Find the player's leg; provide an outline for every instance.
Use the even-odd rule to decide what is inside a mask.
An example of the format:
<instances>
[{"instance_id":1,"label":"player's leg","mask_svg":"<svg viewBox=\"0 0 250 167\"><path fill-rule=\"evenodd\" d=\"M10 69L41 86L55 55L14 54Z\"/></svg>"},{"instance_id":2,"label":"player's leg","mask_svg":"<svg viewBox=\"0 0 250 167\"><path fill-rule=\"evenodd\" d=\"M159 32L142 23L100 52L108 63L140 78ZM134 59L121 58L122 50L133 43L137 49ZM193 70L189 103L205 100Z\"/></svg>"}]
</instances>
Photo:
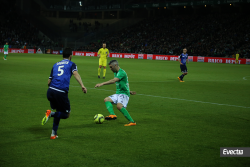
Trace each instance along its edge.
<instances>
[{"instance_id":1,"label":"player's leg","mask_svg":"<svg viewBox=\"0 0 250 167\"><path fill-rule=\"evenodd\" d=\"M181 69L182 75L179 77L178 77L180 81L180 82L184 82L183 79L186 74L187 76L187 69L186 65L181 65Z\"/></svg>"},{"instance_id":2,"label":"player's leg","mask_svg":"<svg viewBox=\"0 0 250 167\"><path fill-rule=\"evenodd\" d=\"M125 126L131 126L136 125L136 124L132 118L129 113L126 109L129 99L129 97L128 96L123 94L119 94L118 97L117 105L117 109L122 113L129 122L128 124L125 124Z\"/></svg>"},{"instance_id":3,"label":"player's leg","mask_svg":"<svg viewBox=\"0 0 250 167\"><path fill-rule=\"evenodd\" d=\"M48 88L47 94L47 98L50 102L50 105L52 110L55 109L56 109L56 101L54 99L53 90L49 89ZM51 116L51 114L55 113L50 110L47 110L45 113L45 117L43 117L41 124L44 125L46 124Z\"/></svg>"},{"instance_id":4,"label":"player's leg","mask_svg":"<svg viewBox=\"0 0 250 167\"><path fill-rule=\"evenodd\" d=\"M103 62L103 79L105 79L106 71L107 59L104 59Z\"/></svg>"},{"instance_id":5,"label":"player's leg","mask_svg":"<svg viewBox=\"0 0 250 167\"><path fill-rule=\"evenodd\" d=\"M188 71L186 66L185 64L184 71L184 75L182 79L183 81L184 76L188 74Z\"/></svg>"},{"instance_id":6,"label":"player's leg","mask_svg":"<svg viewBox=\"0 0 250 167\"><path fill-rule=\"evenodd\" d=\"M57 92L55 98L57 100L57 104L61 105L58 107L57 108L57 112L53 112L55 113L51 114L51 117L54 117L52 132L51 137L49 138L53 139L57 138L57 132L59 125L61 119L65 119L69 118L70 114L70 103L68 98L68 94L67 93Z\"/></svg>"},{"instance_id":7,"label":"player's leg","mask_svg":"<svg viewBox=\"0 0 250 167\"><path fill-rule=\"evenodd\" d=\"M101 69L102 65L102 61L100 57L99 59L99 63L98 74L98 78L100 78Z\"/></svg>"},{"instance_id":8,"label":"player's leg","mask_svg":"<svg viewBox=\"0 0 250 167\"><path fill-rule=\"evenodd\" d=\"M113 120L117 119L117 117L114 112L112 103L115 103L116 105L118 95L116 94L110 96L105 98L104 100L106 107L110 114L110 115L105 117L106 120Z\"/></svg>"},{"instance_id":9,"label":"player's leg","mask_svg":"<svg viewBox=\"0 0 250 167\"><path fill-rule=\"evenodd\" d=\"M6 59L8 55L8 52L4 52L4 60L8 60Z\"/></svg>"},{"instance_id":10,"label":"player's leg","mask_svg":"<svg viewBox=\"0 0 250 167\"><path fill-rule=\"evenodd\" d=\"M182 76L181 74L178 78L180 82L183 82L184 72L185 72L184 67L184 65L180 65L180 70L181 68Z\"/></svg>"}]
</instances>

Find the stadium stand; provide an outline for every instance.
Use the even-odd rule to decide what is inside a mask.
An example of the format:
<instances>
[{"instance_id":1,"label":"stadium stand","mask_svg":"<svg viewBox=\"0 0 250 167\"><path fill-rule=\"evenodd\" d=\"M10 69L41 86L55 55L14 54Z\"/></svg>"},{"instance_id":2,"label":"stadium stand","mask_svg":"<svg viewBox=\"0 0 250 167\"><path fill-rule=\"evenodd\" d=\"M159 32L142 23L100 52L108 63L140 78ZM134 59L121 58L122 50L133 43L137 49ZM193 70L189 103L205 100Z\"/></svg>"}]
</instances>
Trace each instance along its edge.
<instances>
[{"instance_id":1,"label":"stadium stand","mask_svg":"<svg viewBox=\"0 0 250 167\"><path fill-rule=\"evenodd\" d=\"M28 48L34 48L34 46L40 46L51 45L51 41L47 38L41 34L39 36L39 31L37 27L34 26L24 18L21 16L11 8L6 8L6 5L4 10L3 8L2 18L0 24L0 30L1 36L0 41L2 45L6 43L7 42L9 43L10 47L21 48L25 46Z\"/></svg>"},{"instance_id":2,"label":"stadium stand","mask_svg":"<svg viewBox=\"0 0 250 167\"><path fill-rule=\"evenodd\" d=\"M157 17L149 19L146 19L136 24L117 33L100 38L97 42L92 42L88 45L78 48L78 50L87 51L97 51L100 47L102 42L106 42L111 52L122 53L133 53L156 54L177 55L181 52L182 48L187 47L190 55L201 56L230 57L238 51L243 57L248 58L250 57L250 44L249 40L250 32L248 31L250 28L250 19L249 15L243 14L237 14L219 14L197 15L184 15L164 17Z\"/></svg>"}]
</instances>

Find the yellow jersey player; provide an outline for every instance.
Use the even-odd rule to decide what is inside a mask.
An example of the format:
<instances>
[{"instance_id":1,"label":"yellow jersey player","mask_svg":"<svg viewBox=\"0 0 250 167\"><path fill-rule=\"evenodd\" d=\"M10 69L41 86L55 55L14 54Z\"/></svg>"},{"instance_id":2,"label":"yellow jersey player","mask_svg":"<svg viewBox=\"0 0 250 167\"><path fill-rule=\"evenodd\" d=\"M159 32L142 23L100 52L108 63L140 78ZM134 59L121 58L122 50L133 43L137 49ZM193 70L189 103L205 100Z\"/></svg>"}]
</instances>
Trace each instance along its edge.
<instances>
[{"instance_id":1,"label":"yellow jersey player","mask_svg":"<svg viewBox=\"0 0 250 167\"><path fill-rule=\"evenodd\" d=\"M239 54L237 51L236 57L235 64L238 64Z\"/></svg>"},{"instance_id":2,"label":"yellow jersey player","mask_svg":"<svg viewBox=\"0 0 250 167\"><path fill-rule=\"evenodd\" d=\"M98 52L99 62L98 74L98 78L100 78L101 69L103 66L103 79L105 79L106 72L107 58L109 55L109 51L106 47L106 43L103 43L103 48L100 48Z\"/></svg>"}]
</instances>

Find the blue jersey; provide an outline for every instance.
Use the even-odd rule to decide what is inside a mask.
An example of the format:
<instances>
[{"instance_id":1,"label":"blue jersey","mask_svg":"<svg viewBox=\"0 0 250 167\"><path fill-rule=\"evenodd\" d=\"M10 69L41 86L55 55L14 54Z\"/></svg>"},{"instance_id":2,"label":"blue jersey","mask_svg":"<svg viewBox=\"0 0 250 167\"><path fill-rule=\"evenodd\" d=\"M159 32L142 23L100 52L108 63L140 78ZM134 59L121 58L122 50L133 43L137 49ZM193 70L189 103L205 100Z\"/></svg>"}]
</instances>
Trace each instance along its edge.
<instances>
[{"instance_id":1,"label":"blue jersey","mask_svg":"<svg viewBox=\"0 0 250 167\"><path fill-rule=\"evenodd\" d=\"M71 61L67 59L63 59L62 61L55 63L51 71L51 73L49 79L51 79L50 87L49 88L56 90L60 92L68 92L69 89L70 79L74 71L77 71L77 67L76 64Z\"/></svg>"},{"instance_id":2,"label":"blue jersey","mask_svg":"<svg viewBox=\"0 0 250 167\"><path fill-rule=\"evenodd\" d=\"M187 54L182 53L179 57L180 60L181 58L181 63L184 65L186 65L186 61L188 58L188 54L186 53Z\"/></svg>"}]
</instances>

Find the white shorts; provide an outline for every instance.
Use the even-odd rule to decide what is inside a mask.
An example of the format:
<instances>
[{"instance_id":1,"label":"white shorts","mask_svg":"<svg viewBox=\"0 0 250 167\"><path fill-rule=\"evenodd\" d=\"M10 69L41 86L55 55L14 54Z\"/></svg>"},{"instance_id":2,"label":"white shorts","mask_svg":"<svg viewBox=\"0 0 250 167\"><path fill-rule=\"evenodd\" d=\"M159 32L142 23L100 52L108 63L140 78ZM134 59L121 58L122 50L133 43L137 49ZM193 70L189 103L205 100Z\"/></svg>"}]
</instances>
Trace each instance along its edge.
<instances>
[{"instance_id":1,"label":"white shorts","mask_svg":"<svg viewBox=\"0 0 250 167\"><path fill-rule=\"evenodd\" d=\"M4 55L8 54L8 51L4 51Z\"/></svg>"},{"instance_id":2,"label":"white shorts","mask_svg":"<svg viewBox=\"0 0 250 167\"><path fill-rule=\"evenodd\" d=\"M129 97L127 95L123 94L114 94L110 96L109 96L112 100L114 104L121 103L122 104L124 108L126 108L129 100Z\"/></svg>"}]
</instances>

